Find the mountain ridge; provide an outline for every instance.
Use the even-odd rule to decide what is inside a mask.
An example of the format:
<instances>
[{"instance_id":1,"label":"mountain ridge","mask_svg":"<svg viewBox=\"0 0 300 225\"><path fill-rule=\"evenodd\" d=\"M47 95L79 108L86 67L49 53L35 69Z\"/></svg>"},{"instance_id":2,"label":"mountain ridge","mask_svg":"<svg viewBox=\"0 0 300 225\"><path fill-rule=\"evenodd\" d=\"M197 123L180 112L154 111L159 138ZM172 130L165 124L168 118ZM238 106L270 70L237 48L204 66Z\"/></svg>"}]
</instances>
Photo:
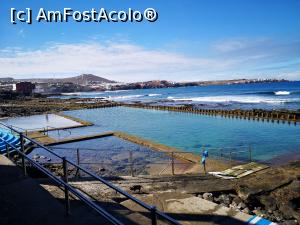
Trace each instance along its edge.
<instances>
[{"instance_id":1,"label":"mountain ridge","mask_svg":"<svg viewBox=\"0 0 300 225\"><path fill-rule=\"evenodd\" d=\"M42 78L24 79L17 79L15 80L22 81L27 81L35 83L72 83L80 85L85 85L93 83L116 83L116 81L111 80L98 76L91 74L81 74L81 75L65 78Z\"/></svg>"}]
</instances>

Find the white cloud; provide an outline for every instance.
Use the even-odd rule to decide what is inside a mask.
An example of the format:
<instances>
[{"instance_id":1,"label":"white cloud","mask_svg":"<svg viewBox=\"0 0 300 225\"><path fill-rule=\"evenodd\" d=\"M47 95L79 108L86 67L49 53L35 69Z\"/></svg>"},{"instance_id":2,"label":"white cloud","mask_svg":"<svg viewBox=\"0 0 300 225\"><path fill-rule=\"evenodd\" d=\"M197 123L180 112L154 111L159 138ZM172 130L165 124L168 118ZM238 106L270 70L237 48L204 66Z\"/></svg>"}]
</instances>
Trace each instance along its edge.
<instances>
[{"instance_id":1,"label":"white cloud","mask_svg":"<svg viewBox=\"0 0 300 225\"><path fill-rule=\"evenodd\" d=\"M261 66L260 62L265 63L273 52L267 51L265 52L252 50L248 53L242 53L239 51L246 48L249 49L256 45L249 41L240 41L232 40L214 45L212 49L216 52L215 56L203 58L199 57L192 57L177 53L164 50L150 49L150 50L134 44L113 42L108 41L73 44L50 43L47 47L36 50L25 50L12 48L0 49L0 76L27 77L35 77L72 76L84 73L89 73L120 81L134 81L158 79L174 80L178 81L189 80L201 80L224 79L238 78L243 74L247 74L247 77L257 77L258 72L254 69ZM291 79L295 79L295 75L289 70ZM233 55L232 52L239 52Z\"/></svg>"},{"instance_id":2,"label":"white cloud","mask_svg":"<svg viewBox=\"0 0 300 225\"><path fill-rule=\"evenodd\" d=\"M168 52L161 50L147 50L139 46L131 44L113 43L108 44L90 43L85 44L53 44L47 48L33 51L16 51L12 49L2 51L8 51L11 53L0 56L0 74L4 76L44 76L53 74L72 75L76 75L80 73L92 73L113 79L125 81L157 79L180 80L191 79L190 74L199 74L198 79L206 78L205 76L201 77L208 68L212 71L222 70L233 63L229 60L223 61L199 58L191 58L180 54ZM185 77L181 77L184 73Z\"/></svg>"}]
</instances>

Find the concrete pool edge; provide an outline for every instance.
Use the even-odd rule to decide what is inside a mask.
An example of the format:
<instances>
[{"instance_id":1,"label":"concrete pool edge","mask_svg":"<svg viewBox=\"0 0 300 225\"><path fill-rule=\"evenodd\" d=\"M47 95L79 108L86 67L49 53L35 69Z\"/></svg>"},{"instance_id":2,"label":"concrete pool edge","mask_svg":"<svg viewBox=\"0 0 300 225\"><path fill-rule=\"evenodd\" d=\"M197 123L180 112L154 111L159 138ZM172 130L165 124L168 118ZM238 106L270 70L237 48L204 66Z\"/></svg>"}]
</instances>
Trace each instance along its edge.
<instances>
[{"instance_id":1,"label":"concrete pool edge","mask_svg":"<svg viewBox=\"0 0 300 225\"><path fill-rule=\"evenodd\" d=\"M79 118L74 117L69 115L67 115L62 112L55 112L57 113L52 113L58 116L60 116L73 121L81 124L82 125L68 127L60 128L59 129L77 128L78 127L90 126L94 125L93 123L85 120L83 120Z\"/></svg>"},{"instance_id":2,"label":"concrete pool edge","mask_svg":"<svg viewBox=\"0 0 300 225\"><path fill-rule=\"evenodd\" d=\"M89 135L79 136L70 138L66 138L59 140L52 138L40 131L41 132L35 132L30 134L30 137L38 141L42 144L46 146L51 146L70 143L100 138L112 136L152 149L154 151L162 152L169 156L174 157L174 159L178 161L183 164L190 164L191 168L189 170L190 173L194 173L195 171L199 171L201 156L191 152L186 152L182 150L162 144L156 142L123 132L117 131L111 131ZM217 159L212 157L207 160L208 170L221 170L229 168L233 165L237 165L237 162L233 161L230 163L224 159L225 160Z\"/></svg>"}]
</instances>

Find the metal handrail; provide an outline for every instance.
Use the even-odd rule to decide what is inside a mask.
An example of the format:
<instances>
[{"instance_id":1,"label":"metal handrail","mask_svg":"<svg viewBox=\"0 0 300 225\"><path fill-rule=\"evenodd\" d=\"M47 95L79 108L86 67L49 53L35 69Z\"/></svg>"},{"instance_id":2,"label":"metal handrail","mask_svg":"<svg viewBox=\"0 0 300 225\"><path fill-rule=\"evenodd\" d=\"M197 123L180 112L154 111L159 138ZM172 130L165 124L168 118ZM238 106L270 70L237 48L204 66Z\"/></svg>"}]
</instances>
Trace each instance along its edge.
<instances>
[{"instance_id":1,"label":"metal handrail","mask_svg":"<svg viewBox=\"0 0 300 225\"><path fill-rule=\"evenodd\" d=\"M5 127L9 127L9 129L14 128L16 128L20 131L17 132L24 131L25 133L35 131L45 131L43 132L53 131L57 130L58 131L62 130L69 133L70 135L71 133L72 132L68 129L64 129L59 127L48 126L48 125L44 127L31 128L27 129L13 125L10 125ZM51 130L47 129L50 128ZM2 123L1 123L2 125L4 124ZM12 129L14 130L16 129Z\"/></svg>"},{"instance_id":2,"label":"metal handrail","mask_svg":"<svg viewBox=\"0 0 300 225\"><path fill-rule=\"evenodd\" d=\"M20 136L25 138L34 144L44 149L59 158L66 161L66 162L70 164L76 168L81 170L92 177L109 187L119 193L136 203L151 212L151 214L158 215L167 221L172 224L178 225L182 224L170 217L164 213L157 210L155 206L151 206L134 197L133 196L114 185L105 180L99 176L87 170L81 166L69 160L68 160L52 151L52 150L44 146L38 142L27 136L13 128L5 124L0 122L0 124L1 124L15 132L19 134ZM16 151L20 152L18 149ZM30 161L32 161L31 158Z\"/></svg>"},{"instance_id":3,"label":"metal handrail","mask_svg":"<svg viewBox=\"0 0 300 225\"><path fill-rule=\"evenodd\" d=\"M104 210L104 209L93 202L79 192L73 187L69 184L64 181L60 178L54 175L49 171L38 163L33 160L17 148L11 144L7 142L1 136L0 139L6 143L6 145L12 148L16 151L23 157L25 158L32 164L42 172L53 180L58 184L65 187L65 189L67 189L77 197L81 200L100 214L109 221L114 224L123 224L118 220L110 214Z\"/></svg>"}]
</instances>

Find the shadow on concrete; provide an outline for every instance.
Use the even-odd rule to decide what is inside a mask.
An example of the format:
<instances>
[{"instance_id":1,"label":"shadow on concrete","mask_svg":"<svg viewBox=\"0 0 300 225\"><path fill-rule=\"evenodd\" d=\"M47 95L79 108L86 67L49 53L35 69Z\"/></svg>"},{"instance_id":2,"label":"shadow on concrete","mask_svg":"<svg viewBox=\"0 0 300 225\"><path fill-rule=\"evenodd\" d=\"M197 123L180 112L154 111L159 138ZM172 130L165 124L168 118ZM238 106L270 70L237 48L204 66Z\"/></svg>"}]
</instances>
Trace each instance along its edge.
<instances>
[{"instance_id":1,"label":"shadow on concrete","mask_svg":"<svg viewBox=\"0 0 300 225\"><path fill-rule=\"evenodd\" d=\"M81 203L81 205L74 209L74 215L67 217L64 205L44 189L34 180L32 178L23 176L21 169L8 161L6 161L0 154L0 225L51 225L55 224L60 225L67 224L67 225L108 224L102 216L98 215Z\"/></svg>"}]
</instances>

